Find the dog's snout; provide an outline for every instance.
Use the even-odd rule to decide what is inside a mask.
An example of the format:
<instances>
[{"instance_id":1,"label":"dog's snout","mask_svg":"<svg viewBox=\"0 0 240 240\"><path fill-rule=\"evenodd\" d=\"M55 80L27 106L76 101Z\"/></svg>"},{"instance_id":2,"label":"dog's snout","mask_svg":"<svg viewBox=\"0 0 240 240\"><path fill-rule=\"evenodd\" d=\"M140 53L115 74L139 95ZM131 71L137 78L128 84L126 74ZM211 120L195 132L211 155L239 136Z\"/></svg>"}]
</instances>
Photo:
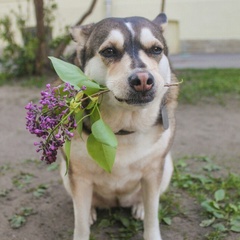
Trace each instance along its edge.
<instances>
[{"instance_id":1,"label":"dog's snout","mask_svg":"<svg viewBox=\"0 0 240 240\"><path fill-rule=\"evenodd\" d=\"M132 74L129 78L129 83L131 87L135 90L139 92L143 92L148 91L153 87L154 83L154 78L151 73L145 72L139 72Z\"/></svg>"}]
</instances>

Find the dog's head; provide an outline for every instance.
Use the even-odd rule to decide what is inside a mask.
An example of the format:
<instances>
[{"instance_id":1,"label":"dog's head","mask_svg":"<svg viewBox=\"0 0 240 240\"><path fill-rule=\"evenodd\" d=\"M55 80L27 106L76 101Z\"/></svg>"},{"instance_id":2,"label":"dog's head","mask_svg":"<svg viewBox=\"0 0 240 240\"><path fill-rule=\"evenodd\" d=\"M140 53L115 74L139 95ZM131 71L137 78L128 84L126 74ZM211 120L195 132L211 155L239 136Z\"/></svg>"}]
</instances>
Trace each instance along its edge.
<instances>
[{"instance_id":1,"label":"dog's head","mask_svg":"<svg viewBox=\"0 0 240 240\"><path fill-rule=\"evenodd\" d=\"M71 33L73 38L77 43L77 56L81 67L85 74L99 83L108 87L111 92L111 99L115 104L126 105L145 105L151 102L165 91L164 84L169 83L171 77L169 63L167 57L168 52L166 44L162 34L168 19L165 14L161 13L152 22L142 17L118 18L110 18L102 20L98 23L72 28Z\"/></svg>"}]
</instances>

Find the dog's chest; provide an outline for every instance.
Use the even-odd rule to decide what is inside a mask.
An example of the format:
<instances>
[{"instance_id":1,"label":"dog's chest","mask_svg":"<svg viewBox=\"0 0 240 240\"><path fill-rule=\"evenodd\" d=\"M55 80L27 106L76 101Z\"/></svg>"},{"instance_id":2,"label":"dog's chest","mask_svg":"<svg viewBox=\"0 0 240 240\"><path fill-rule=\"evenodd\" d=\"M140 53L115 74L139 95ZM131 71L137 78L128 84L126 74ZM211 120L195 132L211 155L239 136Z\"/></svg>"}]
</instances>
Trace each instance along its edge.
<instances>
[{"instance_id":1,"label":"dog's chest","mask_svg":"<svg viewBox=\"0 0 240 240\"><path fill-rule=\"evenodd\" d=\"M116 169L110 174L107 173L96 175L93 180L94 186L94 192L100 193L98 194L100 195L109 198L115 196L127 194L132 192L139 187L140 181L142 177L142 173L137 168L135 169L129 166L124 169L123 168L119 169Z\"/></svg>"},{"instance_id":2,"label":"dog's chest","mask_svg":"<svg viewBox=\"0 0 240 240\"><path fill-rule=\"evenodd\" d=\"M141 180L146 172L158 168L161 163L161 154L166 147L167 147L170 130L169 129L163 132L160 126L154 126L145 133L135 133L124 136L117 136L118 142L117 152L113 168L111 173L107 173L96 164L87 154L84 142L78 139L72 143L72 157L71 161L73 165L72 167L81 171L81 175L88 178L93 184L94 190L101 198L108 199L112 199L112 203L117 200L122 199L121 196L131 194L140 190L140 186Z\"/></svg>"},{"instance_id":3,"label":"dog's chest","mask_svg":"<svg viewBox=\"0 0 240 240\"><path fill-rule=\"evenodd\" d=\"M110 197L114 195L116 196L130 193L135 191L140 188L140 183L145 171L148 171L148 169L153 168L159 164L161 160L159 154L155 154L161 139L157 139L153 134L149 134L153 137L150 137L146 134L138 135L134 137L134 133L132 136L122 136L118 138L119 142L116 159L111 173L101 172L95 173L93 179L95 191L101 195Z\"/></svg>"}]
</instances>

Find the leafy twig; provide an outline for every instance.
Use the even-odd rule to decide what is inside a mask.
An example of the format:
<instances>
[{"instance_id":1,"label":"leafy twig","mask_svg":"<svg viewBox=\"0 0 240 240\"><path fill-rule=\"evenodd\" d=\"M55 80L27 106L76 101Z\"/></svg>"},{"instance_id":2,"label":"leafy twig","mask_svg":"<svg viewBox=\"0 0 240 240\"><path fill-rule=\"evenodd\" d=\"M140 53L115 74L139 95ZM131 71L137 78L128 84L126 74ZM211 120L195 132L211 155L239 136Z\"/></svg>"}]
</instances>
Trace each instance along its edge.
<instances>
[{"instance_id":1,"label":"leafy twig","mask_svg":"<svg viewBox=\"0 0 240 240\"><path fill-rule=\"evenodd\" d=\"M178 86L183 83L183 80L179 81L181 82L172 83L168 83L163 86L166 87Z\"/></svg>"}]
</instances>

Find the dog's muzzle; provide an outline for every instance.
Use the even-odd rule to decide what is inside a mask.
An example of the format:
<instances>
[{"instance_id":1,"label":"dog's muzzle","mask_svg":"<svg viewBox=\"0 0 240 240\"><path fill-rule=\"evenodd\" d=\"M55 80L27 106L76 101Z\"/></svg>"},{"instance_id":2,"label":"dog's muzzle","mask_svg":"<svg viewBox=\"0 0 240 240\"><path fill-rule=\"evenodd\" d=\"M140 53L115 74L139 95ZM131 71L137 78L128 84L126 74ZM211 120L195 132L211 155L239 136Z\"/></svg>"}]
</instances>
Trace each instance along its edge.
<instances>
[{"instance_id":1,"label":"dog's muzzle","mask_svg":"<svg viewBox=\"0 0 240 240\"><path fill-rule=\"evenodd\" d=\"M145 72L138 72L131 75L128 80L131 87L131 88L137 92L139 92L143 93L149 91L153 87L154 83L154 78L151 73Z\"/></svg>"},{"instance_id":2,"label":"dog's muzzle","mask_svg":"<svg viewBox=\"0 0 240 240\"><path fill-rule=\"evenodd\" d=\"M148 72L144 71L141 71L134 73L128 78L128 82L130 87L128 98L124 99L115 98L119 101L122 102L126 102L127 104L136 105L143 105L150 102L154 99L155 95L154 84L154 78L152 74Z\"/></svg>"}]
</instances>

